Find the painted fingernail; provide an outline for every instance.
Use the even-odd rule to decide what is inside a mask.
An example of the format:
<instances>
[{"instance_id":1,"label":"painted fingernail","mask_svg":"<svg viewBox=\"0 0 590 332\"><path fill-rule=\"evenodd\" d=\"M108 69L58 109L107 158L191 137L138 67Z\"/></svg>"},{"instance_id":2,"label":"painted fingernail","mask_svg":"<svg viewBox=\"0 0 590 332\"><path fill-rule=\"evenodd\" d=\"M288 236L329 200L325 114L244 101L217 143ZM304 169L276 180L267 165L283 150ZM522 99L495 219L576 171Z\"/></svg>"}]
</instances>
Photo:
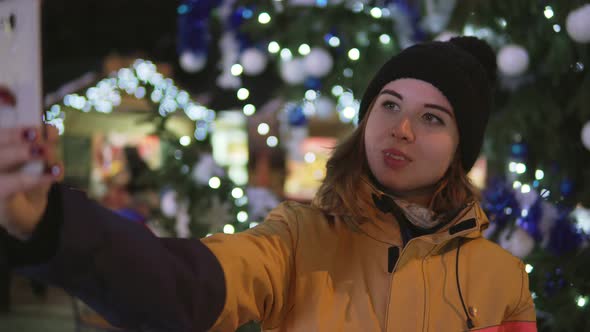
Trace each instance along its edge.
<instances>
[{"instance_id":1,"label":"painted fingernail","mask_svg":"<svg viewBox=\"0 0 590 332\"><path fill-rule=\"evenodd\" d=\"M28 142L34 142L37 138L38 137L37 130L35 129L25 129L22 134L23 139Z\"/></svg>"},{"instance_id":2,"label":"painted fingernail","mask_svg":"<svg viewBox=\"0 0 590 332\"><path fill-rule=\"evenodd\" d=\"M37 146L31 146L30 152L32 157L40 157L44 156L45 152L45 151L44 147L35 145Z\"/></svg>"}]
</instances>

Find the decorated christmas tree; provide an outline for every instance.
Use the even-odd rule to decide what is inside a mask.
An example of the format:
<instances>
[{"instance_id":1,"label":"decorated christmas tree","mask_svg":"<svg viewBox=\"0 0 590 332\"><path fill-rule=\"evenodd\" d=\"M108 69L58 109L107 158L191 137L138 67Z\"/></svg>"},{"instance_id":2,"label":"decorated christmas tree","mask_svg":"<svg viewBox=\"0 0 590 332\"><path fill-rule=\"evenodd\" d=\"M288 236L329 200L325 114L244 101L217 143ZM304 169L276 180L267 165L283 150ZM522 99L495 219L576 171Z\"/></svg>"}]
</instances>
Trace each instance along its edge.
<instances>
[{"instance_id":1,"label":"decorated christmas tree","mask_svg":"<svg viewBox=\"0 0 590 332\"><path fill-rule=\"evenodd\" d=\"M587 69L590 59L590 5L580 0L538 1L534 0L512 1L399 0L373 1L345 0L223 1L184 0L178 8L179 62L188 75L216 75L217 94L231 97L231 106L250 116L269 98L278 97L285 101L283 121L287 124L283 130L295 130L306 125L308 119L337 117L341 122L354 123L364 86L380 64L400 50L416 42L447 39L455 35L473 35L487 40L497 52L498 76L495 110L491 118L483 153L487 166L487 185L483 192L484 206L493 224L485 235L525 260L538 313L540 331L590 331L589 315L590 277L588 239L590 232L590 167L590 76ZM279 145L287 148L287 142L283 140Z\"/></svg>"}]
</instances>

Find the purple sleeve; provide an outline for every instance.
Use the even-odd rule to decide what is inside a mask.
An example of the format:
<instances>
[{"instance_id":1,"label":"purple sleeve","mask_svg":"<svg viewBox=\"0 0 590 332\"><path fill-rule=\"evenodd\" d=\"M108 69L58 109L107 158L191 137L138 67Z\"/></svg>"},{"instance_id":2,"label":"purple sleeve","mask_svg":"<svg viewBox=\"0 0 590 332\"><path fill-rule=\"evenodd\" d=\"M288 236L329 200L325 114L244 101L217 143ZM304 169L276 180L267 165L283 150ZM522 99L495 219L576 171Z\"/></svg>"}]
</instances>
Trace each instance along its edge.
<instances>
[{"instance_id":1,"label":"purple sleeve","mask_svg":"<svg viewBox=\"0 0 590 332\"><path fill-rule=\"evenodd\" d=\"M23 242L4 235L2 241L6 260L22 274L61 288L84 301L113 324L117 326L140 331L205 331L212 326L221 312L225 301L225 279L221 266L209 249L198 240L172 239L159 239L141 225L130 221L100 206L95 202L88 199L84 193L56 185L51 189L48 209L42 221L29 241Z\"/></svg>"}]
</instances>

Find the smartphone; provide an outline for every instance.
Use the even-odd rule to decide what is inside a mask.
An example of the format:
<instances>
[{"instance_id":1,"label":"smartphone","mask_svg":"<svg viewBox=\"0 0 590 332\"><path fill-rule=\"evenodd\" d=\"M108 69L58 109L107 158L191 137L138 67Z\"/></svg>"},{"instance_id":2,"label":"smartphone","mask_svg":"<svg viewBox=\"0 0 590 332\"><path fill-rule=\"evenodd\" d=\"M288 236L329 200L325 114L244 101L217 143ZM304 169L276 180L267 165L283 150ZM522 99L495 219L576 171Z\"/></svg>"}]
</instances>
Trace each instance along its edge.
<instances>
[{"instance_id":1,"label":"smartphone","mask_svg":"<svg viewBox=\"0 0 590 332\"><path fill-rule=\"evenodd\" d=\"M0 87L10 92L14 98L14 104L10 107L0 107L0 128L31 127L41 127L43 107L42 100L41 42L41 0L0 0ZM27 172L40 173L43 169L42 163L32 163L24 168Z\"/></svg>"}]
</instances>

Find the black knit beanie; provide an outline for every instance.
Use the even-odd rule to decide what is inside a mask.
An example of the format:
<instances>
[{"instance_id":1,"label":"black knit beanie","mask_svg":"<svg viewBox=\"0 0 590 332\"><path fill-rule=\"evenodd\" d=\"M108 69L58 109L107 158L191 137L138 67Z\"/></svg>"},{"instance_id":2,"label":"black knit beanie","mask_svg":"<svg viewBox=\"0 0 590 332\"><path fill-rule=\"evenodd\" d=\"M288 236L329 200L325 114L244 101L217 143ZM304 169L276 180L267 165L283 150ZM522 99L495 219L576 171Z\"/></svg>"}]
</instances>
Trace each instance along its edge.
<instances>
[{"instance_id":1,"label":"black knit beanie","mask_svg":"<svg viewBox=\"0 0 590 332\"><path fill-rule=\"evenodd\" d=\"M361 101L359 112L359 122L363 119L371 103L386 84L397 79L406 78L413 78L427 82L438 88L449 101L453 108L460 136L459 146L463 168L468 172L476 161L482 146L485 129L492 105L493 90L496 78L496 58L494 52L486 42L474 37L456 37L446 42L435 41L414 45L394 56L381 67L368 86Z\"/></svg>"}]
</instances>

